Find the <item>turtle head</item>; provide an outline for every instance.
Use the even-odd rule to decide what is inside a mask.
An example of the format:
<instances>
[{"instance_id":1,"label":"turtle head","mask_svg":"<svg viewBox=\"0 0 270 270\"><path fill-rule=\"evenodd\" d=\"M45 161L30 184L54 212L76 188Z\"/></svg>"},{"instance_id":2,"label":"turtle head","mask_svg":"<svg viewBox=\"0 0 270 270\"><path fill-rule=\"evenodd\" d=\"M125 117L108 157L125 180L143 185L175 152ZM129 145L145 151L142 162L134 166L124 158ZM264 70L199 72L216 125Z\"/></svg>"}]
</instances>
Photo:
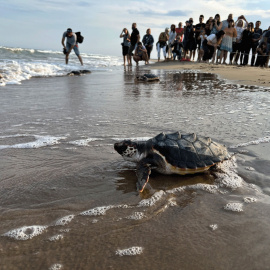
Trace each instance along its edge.
<instances>
[{"instance_id":1,"label":"turtle head","mask_svg":"<svg viewBox=\"0 0 270 270\"><path fill-rule=\"evenodd\" d=\"M138 161L141 159L141 154L139 148L140 148L138 143L133 141L127 140L123 140L125 141L119 142L114 144L114 148L125 160L137 162Z\"/></svg>"}]
</instances>

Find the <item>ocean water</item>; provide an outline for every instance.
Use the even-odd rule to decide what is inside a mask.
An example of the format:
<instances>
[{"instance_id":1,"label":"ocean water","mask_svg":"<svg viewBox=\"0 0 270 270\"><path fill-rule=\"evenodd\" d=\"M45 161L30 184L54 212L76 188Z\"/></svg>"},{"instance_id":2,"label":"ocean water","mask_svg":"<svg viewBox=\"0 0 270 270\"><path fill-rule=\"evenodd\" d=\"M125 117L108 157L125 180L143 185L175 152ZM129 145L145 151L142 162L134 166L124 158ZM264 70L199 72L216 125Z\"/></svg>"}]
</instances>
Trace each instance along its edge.
<instances>
[{"instance_id":1,"label":"ocean water","mask_svg":"<svg viewBox=\"0 0 270 270\"><path fill-rule=\"evenodd\" d=\"M122 65L121 58L114 56L97 55L82 53L81 55L83 59L84 65L82 68L77 57L72 50L69 59L69 65L65 65L65 57L62 51L28 49L18 48L13 48L0 46L0 74L2 78L0 78L0 86L4 86L8 84L19 84L23 81L35 77L64 76L70 71L83 69L94 70L109 70L110 68Z\"/></svg>"},{"instance_id":2,"label":"ocean water","mask_svg":"<svg viewBox=\"0 0 270 270\"><path fill-rule=\"evenodd\" d=\"M54 76L36 77L2 87L0 93L0 259L0 269L183 269L269 269L270 259L268 252L270 241L270 146L270 105L269 88L234 84L221 80L214 74L201 73L195 70L149 70L140 66L125 69L117 65L95 70L83 76ZM234 155L232 159L218 165L216 169L202 174L187 176L161 175L152 170L149 185L144 193L140 194L136 191L136 165L125 161L113 150L113 144L121 139L147 140L160 132L194 132L211 138L226 145ZM160 82L150 83L137 83L135 77L145 73L154 73L160 77Z\"/></svg>"}]
</instances>

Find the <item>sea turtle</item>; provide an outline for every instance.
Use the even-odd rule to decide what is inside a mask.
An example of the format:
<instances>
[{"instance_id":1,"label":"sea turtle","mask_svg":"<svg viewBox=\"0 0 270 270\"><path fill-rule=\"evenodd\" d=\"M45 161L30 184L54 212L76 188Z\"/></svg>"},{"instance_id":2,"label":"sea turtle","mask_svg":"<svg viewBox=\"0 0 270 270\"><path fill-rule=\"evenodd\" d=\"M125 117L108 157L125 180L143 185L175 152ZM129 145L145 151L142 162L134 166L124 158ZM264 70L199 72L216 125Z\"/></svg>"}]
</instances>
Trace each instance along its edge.
<instances>
[{"instance_id":1,"label":"sea turtle","mask_svg":"<svg viewBox=\"0 0 270 270\"><path fill-rule=\"evenodd\" d=\"M125 140L114 144L114 149L126 160L138 163L137 164L137 172L136 172L138 180L137 185L137 189L141 192L143 191L149 179L149 176L151 172L151 166L159 172L165 174L178 174L182 175L200 173L205 171L217 163L230 158L230 154L225 146L213 141L208 137L200 136L194 133L188 134L182 134L179 132L169 134L161 133L155 137L145 141L137 141Z\"/></svg>"},{"instance_id":2,"label":"sea turtle","mask_svg":"<svg viewBox=\"0 0 270 270\"><path fill-rule=\"evenodd\" d=\"M159 77L153 74L145 74L141 76L137 76L136 79L136 80L141 81L159 81Z\"/></svg>"},{"instance_id":3,"label":"sea turtle","mask_svg":"<svg viewBox=\"0 0 270 270\"><path fill-rule=\"evenodd\" d=\"M75 75L79 76L83 74L91 73L91 71L89 70L74 70L76 71L72 71L67 74L68 76L72 76Z\"/></svg>"}]
</instances>

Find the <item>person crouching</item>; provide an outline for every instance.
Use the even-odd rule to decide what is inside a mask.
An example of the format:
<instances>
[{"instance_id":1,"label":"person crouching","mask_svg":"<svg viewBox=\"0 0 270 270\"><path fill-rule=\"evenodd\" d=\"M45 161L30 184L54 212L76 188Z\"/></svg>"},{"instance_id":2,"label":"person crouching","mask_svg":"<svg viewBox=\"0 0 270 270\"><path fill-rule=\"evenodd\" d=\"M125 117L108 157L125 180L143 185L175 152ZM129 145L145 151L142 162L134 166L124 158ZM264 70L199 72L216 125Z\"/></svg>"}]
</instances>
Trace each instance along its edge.
<instances>
[{"instance_id":1,"label":"person crouching","mask_svg":"<svg viewBox=\"0 0 270 270\"><path fill-rule=\"evenodd\" d=\"M138 62L144 60L146 65L147 63L148 65L148 56L146 48L143 46L141 42L137 42L139 43L137 44L133 58L137 65L138 65Z\"/></svg>"},{"instance_id":2,"label":"person crouching","mask_svg":"<svg viewBox=\"0 0 270 270\"><path fill-rule=\"evenodd\" d=\"M171 45L173 57L173 60L177 59L176 58L176 56L179 61L181 59L182 49L183 46L181 42L181 38L182 37L178 36L177 37L173 44Z\"/></svg>"}]
</instances>

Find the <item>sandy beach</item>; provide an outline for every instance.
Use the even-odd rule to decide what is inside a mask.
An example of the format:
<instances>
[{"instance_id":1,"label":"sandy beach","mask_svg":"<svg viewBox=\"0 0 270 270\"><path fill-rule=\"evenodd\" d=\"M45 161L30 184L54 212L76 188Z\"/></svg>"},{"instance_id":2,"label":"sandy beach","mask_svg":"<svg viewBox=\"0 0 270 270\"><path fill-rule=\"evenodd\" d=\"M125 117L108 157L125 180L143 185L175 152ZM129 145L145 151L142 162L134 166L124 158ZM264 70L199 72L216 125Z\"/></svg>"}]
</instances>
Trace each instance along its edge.
<instances>
[{"instance_id":1,"label":"sandy beach","mask_svg":"<svg viewBox=\"0 0 270 270\"><path fill-rule=\"evenodd\" d=\"M268 87L270 86L270 68L263 68L247 66L223 65L218 65L214 64L191 62L167 61L163 61L157 62L157 60L150 60L154 63L149 66L153 69L176 70L198 70L202 72L213 73L217 74L220 78L228 80L235 83L252 86L253 85Z\"/></svg>"},{"instance_id":2,"label":"sandy beach","mask_svg":"<svg viewBox=\"0 0 270 270\"><path fill-rule=\"evenodd\" d=\"M0 93L0 161L1 167L0 192L0 270L37 269L92 269L96 270L111 269L123 270L130 269L170 269L174 270L206 269L235 269L242 270L269 269L270 193L270 159L269 155L270 129L269 114L270 110L269 87L246 85L242 82L225 80L221 72L233 67L213 66L202 64L169 62L129 68L119 67L105 71L95 71L88 75L38 78L23 81L21 85L8 85ZM227 146L231 152L236 154L235 159L225 162L221 171L210 171L203 174L182 176L157 174L153 169L148 188L142 195L136 191L136 165L126 161L113 149L113 143L123 139L146 140L162 132L170 133L175 131L192 132L208 137ZM148 83L135 81L136 76L151 72L160 77L160 82ZM257 69L248 67L235 69L251 71Z\"/></svg>"}]
</instances>

